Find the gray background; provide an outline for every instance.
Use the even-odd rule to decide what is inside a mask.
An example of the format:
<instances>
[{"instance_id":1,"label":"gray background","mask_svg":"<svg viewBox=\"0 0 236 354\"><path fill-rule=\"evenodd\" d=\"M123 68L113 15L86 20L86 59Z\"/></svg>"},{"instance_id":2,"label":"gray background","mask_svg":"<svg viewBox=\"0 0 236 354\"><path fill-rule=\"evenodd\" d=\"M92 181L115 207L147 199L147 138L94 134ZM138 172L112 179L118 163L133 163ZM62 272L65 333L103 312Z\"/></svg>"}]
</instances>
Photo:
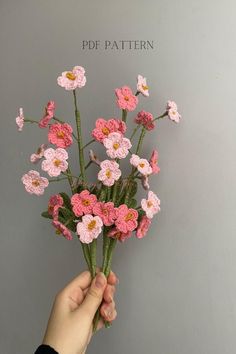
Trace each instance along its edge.
<instances>
[{"instance_id":1,"label":"gray background","mask_svg":"<svg viewBox=\"0 0 236 354\"><path fill-rule=\"evenodd\" d=\"M116 248L113 267L120 279L117 295L118 318L111 329L100 333L92 341L87 353L214 354L233 354L236 349L236 266L235 177L236 173L235 64L236 55L235 2L206 0L146 1L51 1L14 1L0 0L0 36L1 54L0 77L1 99L1 178L0 299L0 350L2 354L31 353L41 341L55 293L85 267L78 241L69 242L56 237L48 221L40 217L40 212L45 209L49 195L62 189L69 190L66 184L53 184L40 198L26 194L20 181L21 175L31 168L28 157L46 138L46 131L27 125L22 133L17 133L14 120L19 106L24 106L26 116L39 119L49 98L57 101L57 115L73 122L72 96L56 85L56 77L65 69L81 64L87 70L87 85L80 93L80 106L84 122L84 136L88 136L97 116L111 117L120 114L114 103L114 89L125 84L135 87L136 77L139 73L147 77L151 92L150 99L140 99L139 109L147 109L155 114L162 113L167 99L172 98L178 103L183 119L179 126L167 120L161 121L156 130L150 134L144 148L148 157L154 145L159 149L161 174L152 179L152 188L162 200L162 211L155 220L148 236L142 240L133 239ZM154 39L156 48L152 51L89 52L80 50L83 39ZM75 173L77 166L75 150L71 149L72 167Z\"/></svg>"}]
</instances>

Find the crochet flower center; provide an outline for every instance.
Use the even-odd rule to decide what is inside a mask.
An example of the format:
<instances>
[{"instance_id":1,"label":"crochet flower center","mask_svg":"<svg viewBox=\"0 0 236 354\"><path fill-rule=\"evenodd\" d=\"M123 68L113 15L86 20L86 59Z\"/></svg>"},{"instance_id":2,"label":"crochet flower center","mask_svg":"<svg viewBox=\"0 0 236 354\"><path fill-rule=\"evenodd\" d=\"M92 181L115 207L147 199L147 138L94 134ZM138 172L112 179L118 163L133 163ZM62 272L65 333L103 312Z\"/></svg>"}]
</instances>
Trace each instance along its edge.
<instances>
[{"instance_id":1,"label":"crochet flower center","mask_svg":"<svg viewBox=\"0 0 236 354\"><path fill-rule=\"evenodd\" d=\"M141 163L138 165L142 168L144 168L145 164L143 163Z\"/></svg>"},{"instance_id":2,"label":"crochet flower center","mask_svg":"<svg viewBox=\"0 0 236 354\"><path fill-rule=\"evenodd\" d=\"M34 185L36 187L40 185L40 184L39 180L36 179L32 181L32 185Z\"/></svg>"},{"instance_id":3,"label":"crochet flower center","mask_svg":"<svg viewBox=\"0 0 236 354\"><path fill-rule=\"evenodd\" d=\"M146 85L142 85L143 90L148 90L150 88Z\"/></svg>"},{"instance_id":4,"label":"crochet flower center","mask_svg":"<svg viewBox=\"0 0 236 354\"><path fill-rule=\"evenodd\" d=\"M94 229L96 225L96 220L93 220L90 222L89 223L87 227L89 231L90 229L90 231Z\"/></svg>"},{"instance_id":5,"label":"crochet flower center","mask_svg":"<svg viewBox=\"0 0 236 354\"><path fill-rule=\"evenodd\" d=\"M109 135L110 131L107 127L103 127L105 128L102 128L102 132L107 136Z\"/></svg>"},{"instance_id":6,"label":"crochet flower center","mask_svg":"<svg viewBox=\"0 0 236 354\"><path fill-rule=\"evenodd\" d=\"M54 160L54 165L57 167L59 167L61 163L61 160L57 159Z\"/></svg>"},{"instance_id":7,"label":"crochet flower center","mask_svg":"<svg viewBox=\"0 0 236 354\"><path fill-rule=\"evenodd\" d=\"M102 211L103 215L106 216L108 215L108 213L107 209L103 208Z\"/></svg>"},{"instance_id":8,"label":"crochet flower center","mask_svg":"<svg viewBox=\"0 0 236 354\"><path fill-rule=\"evenodd\" d=\"M154 204L150 201L148 201L147 204L148 208L152 207L153 205Z\"/></svg>"},{"instance_id":9,"label":"crochet flower center","mask_svg":"<svg viewBox=\"0 0 236 354\"><path fill-rule=\"evenodd\" d=\"M65 134L63 131L58 131L57 133L57 137L60 138L64 138Z\"/></svg>"},{"instance_id":10,"label":"crochet flower center","mask_svg":"<svg viewBox=\"0 0 236 354\"><path fill-rule=\"evenodd\" d=\"M85 206L89 206L90 204L90 200L86 199L84 200L83 200L82 204Z\"/></svg>"},{"instance_id":11,"label":"crochet flower center","mask_svg":"<svg viewBox=\"0 0 236 354\"><path fill-rule=\"evenodd\" d=\"M66 77L70 80L74 81L76 78L76 76L71 72L67 72Z\"/></svg>"},{"instance_id":12,"label":"crochet flower center","mask_svg":"<svg viewBox=\"0 0 236 354\"><path fill-rule=\"evenodd\" d=\"M133 213L130 212L126 215L125 220L126 221L128 221L133 219Z\"/></svg>"},{"instance_id":13,"label":"crochet flower center","mask_svg":"<svg viewBox=\"0 0 236 354\"><path fill-rule=\"evenodd\" d=\"M110 178L111 176L111 172L109 168L108 170L107 168L106 173L107 178Z\"/></svg>"},{"instance_id":14,"label":"crochet flower center","mask_svg":"<svg viewBox=\"0 0 236 354\"><path fill-rule=\"evenodd\" d=\"M120 144L118 143L114 143L113 146L113 147L116 151L120 146Z\"/></svg>"},{"instance_id":15,"label":"crochet flower center","mask_svg":"<svg viewBox=\"0 0 236 354\"><path fill-rule=\"evenodd\" d=\"M129 101L129 97L128 96L124 96L124 100L127 101Z\"/></svg>"}]
</instances>

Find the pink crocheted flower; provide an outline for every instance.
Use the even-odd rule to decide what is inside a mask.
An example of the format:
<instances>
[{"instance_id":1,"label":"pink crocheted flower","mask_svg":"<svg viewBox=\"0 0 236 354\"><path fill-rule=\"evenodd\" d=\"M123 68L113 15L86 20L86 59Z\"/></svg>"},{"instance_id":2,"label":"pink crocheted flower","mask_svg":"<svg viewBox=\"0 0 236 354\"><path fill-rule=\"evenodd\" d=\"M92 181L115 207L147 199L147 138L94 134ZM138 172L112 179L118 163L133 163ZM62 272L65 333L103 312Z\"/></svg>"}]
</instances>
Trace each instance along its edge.
<instances>
[{"instance_id":1,"label":"pink crocheted flower","mask_svg":"<svg viewBox=\"0 0 236 354\"><path fill-rule=\"evenodd\" d=\"M108 137L103 140L103 143L107 150L106 151L107 155L111 158L115 159L116 158L120 159L124 158L128 155L129 151L129 149L133 146L128 138L124 138L122 134L117 132L109 133Z\"/></svg>"},{"instance_id":2,"label":"pink crocheted flower","mask_svg":"<svg viewBox=\"0 0 236 354\"><path fill-rule=\"evenodd\" d=\"M31 162L35 164L44 156L44 153L46 146L45 144L42 144L35 153L31 154L30 159Z\"/></svg>"},{"instance_id":3,"label":"pink crocheted flower","mask_svg":"<svg viewBox=\"0 0 236 354\"><path fill-rule=\"evenodd\" d=\"M136 237L138 238L142 238L146 235L149 228L151 224L151 221L145 214L141 219L138 225L138 227L136 231Z\"/></svg>"},{"instance_id":4,"label":"pink crocheted flower","mask_svg":"<svg viewBox=\"0 0 236 354\"><path fill-rule=\"evenodd\" d=\"M115 90L116 98L117 96L117 101L116 101L119 108L122 109L129 111L134 111L138 103L138 98L134 95L133 94L131 89L127 86L123 86L122 88L118 88Z\"/></svg>"},{"instance_id":5,"label":"pink crocheted flower","mask_svg":"<svg viewBox=\"0 0 236 354\"><path fill-rule=\"evenodd\" d=\"M98 141L101 142L103 142L104 138L106 138L110 133L115 132L119 132L122 134L124 134L126 130L126 123L118 119L114 119L112 118L108 120L106 120L102 118L98 118L96 121L95 125L95 129L93 129L92 133L92 137Z\"/></svg>"},{"instance_id":6,"label":"pink crocheted flower","mask_svg":"<svg viewBox=\"0 0 236 354\"><path fill-rule=\"evenodd\" d=\"M57 220L53 220L52 223L52 224L56 229L56 234L61 235L61 234L68 240L72 240L72 235L70 230L63 224Z\"/></svg>"},{"instance_id":7,"label":"pink crocheted flower","mask_svg":"<svg viewBox=\"0 0 236 354\"><path fill-rule=\"evenodd\" d=\"M100 165L101 169L98 174L98 178L104 185L108 186L112 186L116 180L117 181L120 178L121 174L121 170L119 169L119 165L117 162L108 160L103 160Z\"/></svg>"},{"instance_id":8,"label":"pink crocheted flower","mask_svg":"<svg viewBox=\"0 0 236 354\"><path fill-rule=\"evenodd\" d=\"M49 148L44 151L44 155L45 159L42 162L41 168L48 173L50 177L56 177L60 175L61 173L66 171L68 167L68 162L66 161L68 158L68 154L66 150L61 148L58 148L54 150L53 148Z\"/></svg>"},{"instance_id":9,"label":"pink crocheted flower","mask_svg":"<svg viewBox=\"0 0 236 354\"><path fill-rule=\"evenodd\" d=\"M138 155L132 154L130 161L131 165L132 165L137 168L137 169L141 174L146 176L151 174L152 173L152 169L149 163L146 159L140 158Z\"/></svg>"},{"instance_id":10,"label":"pink crocheted flower","mask_svg":"<svg viewBox=\"0 0 236 354\"><path fill-rule=\"evenodd\" d=\"M38 196L43 194L44 193L44 189L49 185L49 182L47 178L43 177L40 176L39 172L38 172L34 170L30 170L28 173L23 175L21 179L21 180L24 185L27 192L31 194L35 194Z\"/></svg>"},{"instance_id":11,"label":"pink crocheted flower","mask_svg":"<svg viewBox=\"0 0 236 354\"><path fill-rule=\"evenodd\" d=\"M168 116L171 120L177 123L179 123L180 119L181 119L181 115L178 113L178 109L177 105L174 101L170 101L170 99L167 103L167 107L166 108Z\"/></svg>"},{"instance_id":12,"label":"pink crocheted flower","mask_svg":"<svg viewBox=\"0 0 236 354\"><path fill-rule=\"evenodd\" d=\"M88 214L92 213L93 208L97 202L97 198L96 195L92 194L87 190L83 190L82 192L74 194L71 198L71 202L73 211L76 216L81 216L84 214Z\"/></svg>"},{"instance_id":13,"label":"pink crocheted flower","mask_svg":"<svg viewBox=\"0 0 236 354\"><path fill-rule=\"evenodd\" d=\"M123 242L132 236L132 231L129 231L125 233L120 231L115 227L113 228L108 232L107 236L118 240L121 242Z\"/></svg>"},{"instance_id":14,"label":"pink crocheted flower","mask_svg":"<svg viewBox=\"0 0 236 354\"><path fill-rule=\"evenodd\" d=\"M102 202L97 202L93 208L93 214L99 216L102 220L104 225L109 226L111 226L116 218L116 209L113 202L106 202L108 203Z\"/></svg>"},{"instance_id":15,"label":"pink crocheted flower","mask_svg":"<svg viewBox=\"0 0 236 354\"><path fill-rule=\"evenodd\" d=\"M69 124L65 123L56 123L52 125L49 127L48 138L49 142L57 146L58 147L64 148L69 147L72 143L73 142L72 138L72 134L73 130L71 126Z\"/></svg>"},{"instance_id":16,"label":"pink crocheted flower","mask_svg":"<svg viewBox=\"0 0 236 354\"><path fill-rule=\"evenodd\" d=\"M142 199L141 201L141 205L142 209L146 212L146 216L151 219L154 215L160 211L160 201L156 194L151 191L149 191L148 194L148 199Z\"/></svg>"},{"instance_id":17,"label":"pink crocheted flower","mask_svg":"<svg viewBox=\"0 0 236 354\"><path fill-rule=\"evenodd\" d=\"M58 85L59 85L67 90L74 90L77 88L82 88L86 83L85 70L83 67L79 66L75 66L71 71L66 71L61 73L63 74L57 78Z\"/></svg>"},{"instance_id":18,"label":"pink crocheted flower","mask_svg":"<svg viewBox=\"0 0 236 354\"><path fill-rule=\"evenodd\" d=\"M94 239L96 239L101 232L102 230L103 223L100 217L98 216L93 216L89 214L82 216L82 222L78 222L77 227L77 232L79 236L80 241L87 244L91 243Z\"/></svg>"},{"instance_id":19,"label":"pink crocheted flower","mask_svg":"<svg viewBox=\"0 0 236 354\"><path fill-rule=\"evenodd\" d=\"M63 206L63 199L60 194L54 194L56 195L52 195L49 200L48 205L48 211L49 215L53 216L53 214L55 207L59 206L59 207Z\"/></svg>"},{"instance_id":20,"label":"pink crocheted flower","mask_svg":"<svg viewBox=\"0 0 236 354\"><path fill-rule=\"evenodd\" d=\"M17 116L15 120L16 122L17 128L18 126L18 131L22 131L24 124L24 117L23 108L20 108L19 111L19 116Z\"/></svg>"},{"instance_id":21,"label":"pink crocheted flower","mask_svg":"<svg viewBox=\"0 0 236 354\"><path fill-rule=\"evenodd\" d=\"M54 101L49 101L47 104L46 108L45 106L45 112L44 116L40 119L39 124L38 122L40 128L46 128L48 125L50 121L54 116L55 107L55 103Z\"/></svg>"},{"instance_id":22,"label":"pink crocheted flower","mask_svg":"<svg viewBox=\"0 0 236 354\"><path fill-rule=\"evenodd\" d=\"M138 75L137 82L137 91L141 93L145 96L149 96L149 90L148 92L149 87L147 86L146 77L145 79L142 75Z\"/></svg>"},{"instance_id":23,"label":"pink crocheted flower","mask_svg":"<svg viewBox=\"0 0 236 354\"><path fill-rule=\"evenodd\" d=\"M155 174L159 173L160 171L160 167L158 165L158 154L157 150L153 150L151 157L149 163L150 161L150 165L152 169L152 173Z\"/></svg>"},{"instance_id":24,"label":"pink crocheted flower","mask_svg":"<svg viewBox=\"0 0 236 354\"><path fill-rule=\"evenodd\" d=\"M155 123L153 117L153 115L149 112L144 111L140 111L137 115L135 119L135 122L142 125L149 131L154 129L155 127Z\"/></svg>"},{"instance_id":25,"label":"pink crocheted flower","mask_svg":"<svg viewBox=\"0 0 236 354\"><path fill-rule=\"evenodd\" d=\"M137 226L138 222L137 224L138 213L135 209L129 208L128 208L126 204L121 204L117 209L117 219L115 220L115 224L118 230L124 233L128 233L129 231L133 231Z\"/></svg>"}]
</instances>

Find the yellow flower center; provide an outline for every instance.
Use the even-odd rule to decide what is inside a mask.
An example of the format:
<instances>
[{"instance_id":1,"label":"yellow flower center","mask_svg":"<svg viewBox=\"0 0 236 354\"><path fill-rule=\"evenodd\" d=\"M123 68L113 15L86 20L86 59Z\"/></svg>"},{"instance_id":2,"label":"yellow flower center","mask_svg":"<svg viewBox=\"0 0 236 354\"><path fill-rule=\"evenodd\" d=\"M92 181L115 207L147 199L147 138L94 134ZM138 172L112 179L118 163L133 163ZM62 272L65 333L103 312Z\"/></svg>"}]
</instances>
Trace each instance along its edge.
<instances>
[{"instance_id":1,"label":"yellow flower center","mask_svg":"<svg viewBox=\"0 0 236 354\"><path fill-rule=\"evenodd\" d=\"M64 138L65 134L63 131L58 131L57 133L57 137L60 138Z\"/></svg>"},{"instance_id":2,"label":"yellow flower center","mask_svg":"<svg viewBox=\"0 0 236 354\"><path fill-rule=\"evenodd\" d=\"M127 101L129 101L129 97L128 96L124 96L124 100Z\"/></svg>"},{"instance_id":3,"label":"yellow flower center","mask_svg":"<svg viewBox=\"0 0 236 354\"><path fill-rule=\"evenodd\" d=\"M176 114L176 111L173 110L171 113L174 115Z\"/></svg>"},{"instance_id":4,"label":"yellow flower center","mask_svg":"<svg viewBox=\"0 0 236 354\"><path fill-rule=\"evenodd\" d=\"M90 204L90 200L86 199L84 200L83 200L82 204L85 206L89 206Z\"/></svg>"},{"instance_id":5,"label":"yellow flower center","mask_svg":"<svg viewBox=\"0 0 236 354\"><path fill-rule=\"evenodd\" d=\"M107 127L104 127L103 126L102 131L105 135L109 135L110 131Z\"/></svg>"},{"instance_id":6,"label":"yellow flower center","mask_svg":"<svg viewBox=\"0 0 236 354\"><path fill-rule=\"evenodd\" d=\"M96 220L91 220L93 221L90 221L87 227L89 231L93 230L95 228L96 224Z\"/></svg>"},{"instance_id":7,"label":"yellow flower center","mask_svg":"<svg viewBox=\"0 0 236 354\"><path fill-rule=\"evenodd\" d=\"M62 234L60 233L62 232L58 229L56 229L55 233L58 235Z\"/></svg>"},{"instance_id":8,"label":"yellow flower center","mask_svg":"<svg viewBox=\"0 0 236 354\"><path fill-rule=\"evenodd\" d=\"M138 165L142 168L144 168L145 164L143 162Z\"/></svg>"},{"instance_id":9,"label":"yellow flower center","mask_svg":"<svg viewBox=\"0 0 236 354\"><path fill-rule=\"evenodd\" d=\"M66 77L70 80L74 81L76 78L76 76L71 72L67 72Z\"/></svg>"},{"instance_id":10,"label":"yellow flower center","mask_svg":"<svg viewBox=\"0 0 236 354\"><path fill-rule=\"evenodd\" d=\"M54 208L52 204L51 206L49 203L48 208L48 212L49 214L52 213Z\"/></svg>"},{"instance_id":11,"label":"yellow flower center","mask_svg":"<svg viewBox=\"0 0 236 354\"><path fill-rule=\"evenodd\" d=\"M103 215L106 216L108 215L108 213L107 209L103 208L102 211Z\"/></svg>"},{"instance_id":12,"label":"yellow flower center","mask_svg":"<svg viewBox=\"0 0 236 354\"><path fill-rule=\"evenodd\" d=\"M126 221L128 221L133 219L133 215L132 212L130 212L126 215L125 220Z\"/></svg>"},{"instance_id":13,"label":"yellow flower center","mask_svg":"<svg viewBox=\"0 0 236 354\"><path fill-rule=\"evenodd\" d=\"M154 204L150 201L148 201L147 204L148 208L152 207L153 205Z\"/></svg>"},{"instance_id":14,"label":"yellow flower center","mask_svg":"<svg viewBox=\"0 0 236 354\"><path fill-rule=\"evenodd\" d=\"M61 160L57 159L54 160L54 165L57 167L59 167L61 163Z\"/></svg>"},{"instance_id":15,"label":"yellow flower center","mask_svg":"<svg viewBox=\"0 0 236 354\"><path fill-rule=\"evenodd\" d=\"M111 176L111 172L109 168L108 170L107 168L106 173L107 178L110 178Z\"/></svg>"},{"instance_id":16,"label":"yellow flower center","mask_svg":"<svg viewBox=\"0 0 236 354\"><path fill-rule=\"evenodd\" d=\"M143 90L148 90L150 88L146 85L142 85Z\"/></svg>"},{"instance_id":17,"label":"yellow flower center","mask_svg":"<svg viewBox=\"0 0 236 354\"><path fill-rule=\"evenodd\" d=\"M32 181L32 185L34 185L36 187L40 185L40 184L39 180L36 179Z\"/></svg>"},{"instance_id":18,"label":"yellow flower center","mask_svg":"<svg viewBox=\"0 0 236 354\"><path fill-rule=\"evenodd\" d=\"M113 147L116 151L120 146L120 144L118 143L114 143L113 146Z\"/></svg>"},{"instance_id":19,"label":"yellow flower center","mask_svg":"<svg viewBox=\"0 0 236 354\"><path fill-rule=\"evenodd\" d=\"M42 150L41 147L39 147L36 152L37 156L38 155L40 154Z\"/></svg>"}]
</instances>

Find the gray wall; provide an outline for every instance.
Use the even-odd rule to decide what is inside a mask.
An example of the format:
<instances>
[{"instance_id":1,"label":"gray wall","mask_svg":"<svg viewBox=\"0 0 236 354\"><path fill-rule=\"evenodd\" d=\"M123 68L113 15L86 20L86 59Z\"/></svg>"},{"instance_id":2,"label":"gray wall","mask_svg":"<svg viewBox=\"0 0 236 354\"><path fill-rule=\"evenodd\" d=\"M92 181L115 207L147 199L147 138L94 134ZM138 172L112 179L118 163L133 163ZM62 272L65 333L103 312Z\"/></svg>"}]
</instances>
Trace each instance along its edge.
<instances>
[{"instance_id":1,"label":"gray wall","mask_svg":"<svg viewBox=\"0 0 236 354\"><path fill-rule=\"evenodd\" d=\"M111 329L97 334L87 353L212 354L233 354L236 346L236 237L235 206L236 147L235 90L236 58L235 1L192 0L160 1L86 1L26 0L16 1L0 0L0 34L1 56L0 74L1 102L1 178L0 299L0 350L2 354L31 353L42 339L54 294L85 267L78 241L68 242L55 236L50 224L39 216L51 193L68 188L65 184L51 186L41 198L27 195L19 179L31 166L28 160L29 155L46 137L45 132L28 125L21 134L17 132L14 121L18 107L23 106L27 116L39 118L48 99L56 99L58 115L73 122L72 96L56 85L56 77L61 71L74 65L83 65L87 72L87 86L81 91L80 104L84 123L84 134L88 136L97 116L114 116L119 112L114 103L114 88L126 84L134 86L136 75L140 73L145 75L151 88L150 100L141 99L140 107L157 114L162 112L167 99L172 98L178 102L183 119L178 126L166 120L161 122L145 144L145 152L149 154L153 146L157 145L160 155L161 174L152 180L152 189L156 191L162 202L162 211L155 220L148 236L142 240L133 239L117 248L113 268L121 278L117 292L118 317ZM156 47L153 51L93 52L81 51L81 40L86 39L135 39L154 39ZM75 152L71 152L75 171L77 165Z\"/></svg>"}]
</instances>

